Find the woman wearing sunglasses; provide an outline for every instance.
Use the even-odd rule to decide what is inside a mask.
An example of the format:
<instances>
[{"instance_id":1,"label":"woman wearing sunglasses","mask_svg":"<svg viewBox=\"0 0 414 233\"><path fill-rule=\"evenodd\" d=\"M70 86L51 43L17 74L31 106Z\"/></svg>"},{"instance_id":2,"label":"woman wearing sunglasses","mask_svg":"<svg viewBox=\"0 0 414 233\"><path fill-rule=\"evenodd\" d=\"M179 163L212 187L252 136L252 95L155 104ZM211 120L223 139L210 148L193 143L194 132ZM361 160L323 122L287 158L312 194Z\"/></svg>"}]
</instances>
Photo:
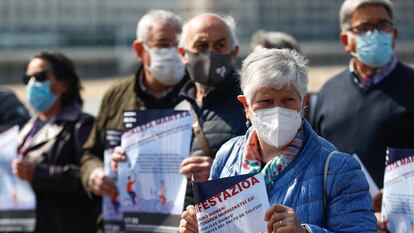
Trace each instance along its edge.
<instances>
[{"instance_id":1,"label":"woman wearing sunglasses","mask_svg":"<svg viewBox=\"0 0 414 233\"><path fill-rule=\"evenodd\" d=\"M82 113L81 108L83 102L80 93L81 86L79 78L75 71L73 63L62 54L42 52L34 56L28 64L23 80L26 85L27 100L35 112L35 116L24 126L20 133L18 143L18 153L19 157L12 162L13 171L18 177L31 183L36 195L36 223L35 232L53 232L57 233L70 232L96 232L96 221L98 208L83 189L79 177L79 165L82 152L82 145L86 140L92 127L94 118L88 114Z\"/></svg>"}]
</instances>

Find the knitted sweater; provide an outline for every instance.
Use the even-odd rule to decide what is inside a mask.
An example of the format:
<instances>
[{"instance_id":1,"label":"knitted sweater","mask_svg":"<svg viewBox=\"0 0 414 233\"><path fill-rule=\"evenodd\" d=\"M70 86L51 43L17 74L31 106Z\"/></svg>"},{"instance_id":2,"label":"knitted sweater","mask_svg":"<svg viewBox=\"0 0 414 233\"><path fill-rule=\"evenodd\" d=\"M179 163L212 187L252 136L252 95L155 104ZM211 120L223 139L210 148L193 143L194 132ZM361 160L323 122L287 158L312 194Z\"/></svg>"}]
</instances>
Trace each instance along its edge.
<instances>
[{"instance_id":1,"label":"knitted sweater","mask_svg":"<svg viewBox=\"0 0 414 233\"><path fill-rule=\"evenodd\" d=\"M320 91L315 111L315 116L312 125L317 133L331 142L341 151L352 154L356 152L379 187L383 185L386 153L386 147L414 148L414 70L399 62L394 70L381 82L367 90L361 89L353 80L354 74L346 70L329 80Z\"/></svg>"}]
</instances>

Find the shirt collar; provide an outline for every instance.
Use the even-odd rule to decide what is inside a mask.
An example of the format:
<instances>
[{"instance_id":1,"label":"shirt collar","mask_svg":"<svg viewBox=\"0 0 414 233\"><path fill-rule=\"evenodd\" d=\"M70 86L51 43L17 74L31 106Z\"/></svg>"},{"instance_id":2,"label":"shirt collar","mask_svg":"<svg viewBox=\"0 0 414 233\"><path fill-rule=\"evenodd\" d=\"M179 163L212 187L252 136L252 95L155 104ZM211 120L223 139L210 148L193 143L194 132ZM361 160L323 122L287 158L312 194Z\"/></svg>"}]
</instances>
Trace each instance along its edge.
<instances>
[{"instance_id":1,"label":"shirt collar","mask_svg":"<svg viewBox=\"0 0 414 233\"><path fill-rule=\"evenodd\" d=\"M142 91L150 95L155 97L151 91L144 85L144 69L146 68L144 68L137 74L138 82L140 83L138 83L141 90ZM174 87L171 87L163 91L161 96L158 97L161 98L162 98L166 96L173 91Z\"/></svg>"},{"instance_id":2,"label":"shirt collar","mask_svg":"<svg viewBox=\"0 0 414 233\"><path fill-rule=\"evenodd\" d=\"M376 69L373 73L369 75L367 79L363 80L361 79L356 71L355 66L355 58L351 59L349 63L349 69L352 74L354 74L353 81L360 87L364 89L368 89L376 85L386 78L394 70L397 65L398 61L396 57L393 55L391 60L389 63L382 67Z\"/></svg>"}]
</instances>

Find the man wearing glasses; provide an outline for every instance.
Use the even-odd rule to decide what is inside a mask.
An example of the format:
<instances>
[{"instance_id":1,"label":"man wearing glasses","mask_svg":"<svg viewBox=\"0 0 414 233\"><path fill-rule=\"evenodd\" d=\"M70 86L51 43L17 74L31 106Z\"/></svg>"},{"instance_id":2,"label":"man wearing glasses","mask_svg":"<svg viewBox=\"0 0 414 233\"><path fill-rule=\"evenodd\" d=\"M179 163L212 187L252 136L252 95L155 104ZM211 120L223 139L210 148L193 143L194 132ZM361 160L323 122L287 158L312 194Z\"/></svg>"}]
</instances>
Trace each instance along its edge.
<instances>
[{"instance_id":1,"label":"man wearing glasses","mask_svg":"<svg viewBox=\"0 0 414 233\"><path fill-rule=\"evenodd\" d=\"M414 88L414 70L398 60L394 53L397 35L397 30L393 22L394 16L392 4L389 0L345 0L340 11L340 22L341 30L340 39L346 52L352 56L348 68L328 81L319 93L312 125L317 132L336 146L338 150L359 156L376 183L380 188L383 184L386 152L386 146L392 147L414 148L414 100L412 92Z\"/></svg>"}]
</instances>

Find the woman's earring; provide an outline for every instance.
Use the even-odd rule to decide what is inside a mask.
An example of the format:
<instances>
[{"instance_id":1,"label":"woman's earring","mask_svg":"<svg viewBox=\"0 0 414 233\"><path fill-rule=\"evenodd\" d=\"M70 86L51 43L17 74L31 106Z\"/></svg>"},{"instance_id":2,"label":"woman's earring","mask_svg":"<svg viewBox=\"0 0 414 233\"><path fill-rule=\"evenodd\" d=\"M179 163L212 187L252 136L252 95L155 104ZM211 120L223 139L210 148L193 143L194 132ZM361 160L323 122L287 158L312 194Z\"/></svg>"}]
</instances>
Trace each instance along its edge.
<instances>
[{"instance_id":1,"label":"woman's earring","mask_svg":"<svg viewBox=\"0 0 414 233\"><path fill-rule=\"evenodd\" d=\"M250 128L251 126L252 125L250 120L247 120L246 123L245 123L247 128Z\"/></svg>"}]
</instances>

